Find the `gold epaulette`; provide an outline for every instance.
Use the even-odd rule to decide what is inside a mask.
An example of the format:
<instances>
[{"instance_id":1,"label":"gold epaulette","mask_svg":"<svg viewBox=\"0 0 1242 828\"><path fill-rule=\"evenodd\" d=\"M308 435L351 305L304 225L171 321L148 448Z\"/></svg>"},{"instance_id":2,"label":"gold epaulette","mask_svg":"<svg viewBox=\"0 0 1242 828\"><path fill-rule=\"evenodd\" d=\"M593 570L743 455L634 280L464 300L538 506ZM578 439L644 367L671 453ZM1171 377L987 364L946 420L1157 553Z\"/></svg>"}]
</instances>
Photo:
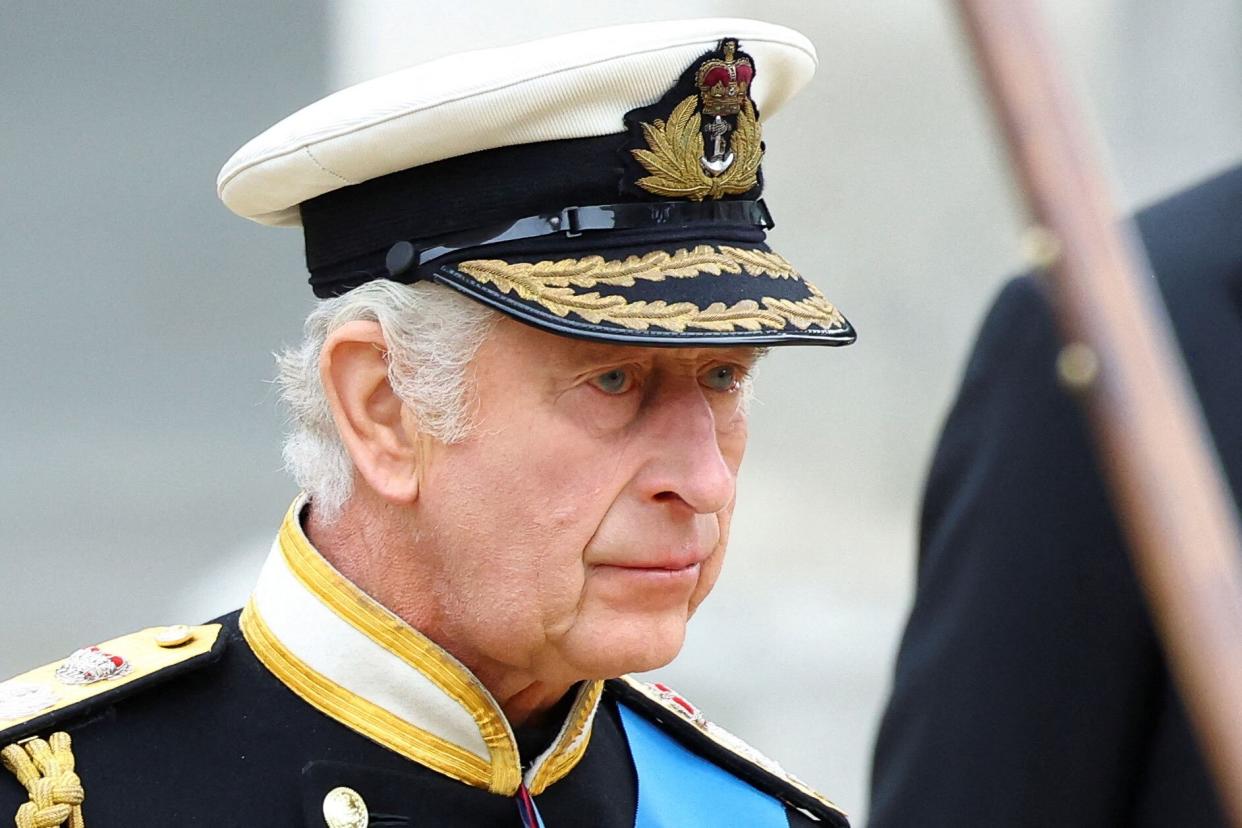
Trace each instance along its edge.
<instances>
[{"instance_id":1,"label":"gold epaulette","mask_svg":"<svg viewBox=\"0 0 1242 828\"><path fill-rule=\"evenodd\" d=\"M223 645L220 623L198 626L179 625L146 629L79 650L63 659L27 672L0 683L0 747L101 704L111 703L156 681L162 681L183 671L169 669L182 665L187 669L199 662L214 660Z\"/></svg>"},{"instance_id":2,"label":"gold epaulette","mask_svg":"<svg viewBox=\"0 0 1242 828\"><path fill-rule=\"evenodd\" d=\"M25 789L29 800L19 806L14 820L19 828L50 826L84 828L82 804L86 796L77 769L70 736L60 729L44 739L36 735L155 684L215 660L221 654L227 638L221 637L222 624L194 626L181 625L148 629L75 651L65 659L40 667L0 683L0 762Z\"/></svg>"},{"instance_id":3,"label":"gold epaulette","mask_svg":"<svg viewBox=\"0 0 1242 828\"><path fill-rule=\"evenodd\" d=\"M838 806L785 770L780 765L725 729L706 719L694 705L665 685L647 683L628 675L606 683L621 702L656 724L690 750L717 764L758 789L830 825L848 826L848 817Z\"/></svg>"}]
</instances>

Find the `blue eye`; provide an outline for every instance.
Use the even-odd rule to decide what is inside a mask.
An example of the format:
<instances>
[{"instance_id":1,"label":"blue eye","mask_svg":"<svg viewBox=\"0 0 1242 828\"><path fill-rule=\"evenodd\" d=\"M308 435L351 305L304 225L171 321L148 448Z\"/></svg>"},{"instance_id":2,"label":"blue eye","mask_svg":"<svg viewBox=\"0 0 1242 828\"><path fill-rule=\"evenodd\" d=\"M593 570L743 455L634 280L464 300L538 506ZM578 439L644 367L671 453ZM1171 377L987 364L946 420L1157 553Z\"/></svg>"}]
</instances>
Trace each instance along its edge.
<instances>
[{"instance_id":1,"label":"blue eye","mask_svg":"<svg viewBox=\"0 0 1242 828\"><path fill-rule=\"evenodd\" d=\"M727 365L719 365L713 367L703 375L703 384L715 391L727 392L735 390L739 386L741 379L741 374L737 366Z\"/></svg>"},{"instance_id":2,"label":"blue eye","mask_svg":"<svg viewBox=\"0 0 1242 828\"><path fill-rule=\"evenodd\" d=\"M634 383L634 378L631 370L624 368L615 368L593 378L591 382L600 390L611 395L620 395L631 389Z\"/></svg>"}]
</instances>

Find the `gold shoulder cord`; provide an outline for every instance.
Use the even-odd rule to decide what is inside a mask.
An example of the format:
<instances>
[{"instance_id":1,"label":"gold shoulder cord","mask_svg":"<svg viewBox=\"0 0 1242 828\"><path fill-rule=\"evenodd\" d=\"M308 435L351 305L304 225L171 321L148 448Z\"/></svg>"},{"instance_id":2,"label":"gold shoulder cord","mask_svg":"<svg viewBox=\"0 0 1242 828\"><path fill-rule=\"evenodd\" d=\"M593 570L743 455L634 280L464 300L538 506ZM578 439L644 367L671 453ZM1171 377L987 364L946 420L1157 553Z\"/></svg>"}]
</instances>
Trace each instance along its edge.
<instances>
[{"instance_id":1,"label":"gold shoulder cord","mask_svg":"<svg viewBox=\"0 0 1242 828\"><path fill-rule=\"evenodd\" d=\"M0 759L27 790L30 800L18 809L15 819L17 828L84 828L81 805L84 799L84 792L79 778L74 771L75 762L71 749L71 741L68 733L58 732L52 734L46 741L40 738L9 745L0 751Z\"/></svg>"}]
</instances>

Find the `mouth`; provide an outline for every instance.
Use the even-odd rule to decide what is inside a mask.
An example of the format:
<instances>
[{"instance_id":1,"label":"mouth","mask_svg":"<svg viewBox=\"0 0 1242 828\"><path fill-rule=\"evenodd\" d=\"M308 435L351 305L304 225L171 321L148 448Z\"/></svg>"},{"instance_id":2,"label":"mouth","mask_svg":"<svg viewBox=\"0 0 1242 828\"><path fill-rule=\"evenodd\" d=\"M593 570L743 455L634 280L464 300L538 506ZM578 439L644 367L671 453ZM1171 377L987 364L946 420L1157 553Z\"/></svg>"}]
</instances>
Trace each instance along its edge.
<instances>
[{"instance_id":1,"label":"mouth","mask_svg":"<svg viewBox=\"0 0 1242 828\"><path fill-rule=\"evenodd\" d=\"M670 590L679 595L693 588L700 580L701 562L695 562L684 566L673 567L665 566L600 564L596 566L596 577L602 576L604 583L610 582L629 592L636 590L646 593L653 591L663 594Z\"/></svg>"},{"instance_id":2,"label":"mouth","mask_svg":"<svg viewBox=\"0 0 1242 828\"><path fill-rule=\"evenodd\" d=\"M596 564L596 568L603 571L612 571L620 574L652 580L678 580L689 577L697 577L708 555L695 552L679 555L671 555L650 561L619 561Z\"/></svg>"},{"instance_id":3,"label":"mouth","mask_svg":"<svg viewBox=\"0 0 1242 828\"><path fill-rule=\"evenodd\" d=\"M702 566L700 561L695 562L683 565L642 565L620 564L599 564L598 567L638 572L657 573L676 573L697 570Z\"/></svg>"}]
</instances>

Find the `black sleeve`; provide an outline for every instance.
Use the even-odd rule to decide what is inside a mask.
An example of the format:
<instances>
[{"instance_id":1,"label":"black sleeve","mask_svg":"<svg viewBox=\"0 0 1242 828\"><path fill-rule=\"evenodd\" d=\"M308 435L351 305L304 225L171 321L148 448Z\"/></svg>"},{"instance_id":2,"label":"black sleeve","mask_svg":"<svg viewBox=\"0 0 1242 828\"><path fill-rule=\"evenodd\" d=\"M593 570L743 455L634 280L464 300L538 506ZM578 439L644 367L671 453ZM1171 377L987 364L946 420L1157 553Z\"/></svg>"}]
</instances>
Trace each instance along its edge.
<instances>
[{"instance_id":1,"label":"black sleeve","mask_svg":"<svg viewBox=\"0 0 1242 828\"><path fill-rule=\"evenodd\" d=\"M904 826L1098 826L1127 824L1143 754L1163 705L1162 670L1156 643L1094 463L1082 417L1055 381L1056 338L1047 304L1037 284L1027 277L1008 284L985 323L933 461L923 504L916 597L898 656L892 693L877 739L871 790L871 824L877 828Z\"/></svg>"}]
</instances>

